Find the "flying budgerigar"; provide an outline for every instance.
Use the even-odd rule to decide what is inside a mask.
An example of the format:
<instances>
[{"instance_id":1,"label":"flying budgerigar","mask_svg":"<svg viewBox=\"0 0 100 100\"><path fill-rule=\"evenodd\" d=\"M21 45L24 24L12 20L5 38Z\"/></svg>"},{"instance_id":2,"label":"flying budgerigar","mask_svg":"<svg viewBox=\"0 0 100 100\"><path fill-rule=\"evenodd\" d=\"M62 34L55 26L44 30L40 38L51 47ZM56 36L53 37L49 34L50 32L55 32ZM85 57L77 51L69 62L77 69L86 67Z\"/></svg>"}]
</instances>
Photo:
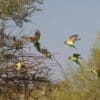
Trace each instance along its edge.
<instances>
[{"instance_id":1,"label":"flying budgerigar","mask_svg":"<svg viewBox=\"0 0 100 100\"><path fill-rule=\"evenodd\" d=\"M75 47L74 43L78 40L80 40L79 36L77 35L73 35L69 37L69 38L64 41L64 43L74 48L75 48Z\"/></svg>"},{"instance_id":2,"label":"flying budgerigar","mask_svg":"<svg viewBox=\"0 0 100 100\"><path fill-rule=\"evenodd\" d=\"M47 58L51 58L52 56L52 55L47 49L41 48L40 52Z\"/></svg>"},{"instance_id":3,"label":"flying budgerigar","mask_svg":"<svg viewBox=\"0 0 100 100\"><path fill-rule=\"evenodd\" d=\"M81 58L80 55L81 54L75 53L73 55L68 57L68 59L76 63L77 64L79 64L81 66L79 59Z\"/></svg>"}]
</instances>

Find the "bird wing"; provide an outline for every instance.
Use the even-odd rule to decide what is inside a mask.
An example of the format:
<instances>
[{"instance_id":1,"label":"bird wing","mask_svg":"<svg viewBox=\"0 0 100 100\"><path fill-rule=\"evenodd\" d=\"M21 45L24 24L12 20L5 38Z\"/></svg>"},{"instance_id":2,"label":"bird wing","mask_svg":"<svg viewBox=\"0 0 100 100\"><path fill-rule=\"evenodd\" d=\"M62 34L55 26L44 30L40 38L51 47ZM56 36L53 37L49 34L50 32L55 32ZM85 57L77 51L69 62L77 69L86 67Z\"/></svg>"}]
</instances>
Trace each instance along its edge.
<instances>
[{"instance_id":1,"label":"bird wing","mask_svg":"<svg viewBox=\"0 0 100 100\"><path fill-rule=\"evenodd\" d=\"M73 56L74 57L79 58L80 54L78 54L74 53Z\"/></svg>"},{"instance_id":2,"label":"bird wing","mask_svg":"<svg viewBox=\"0 0 100 100\"><path fill-rule=\"evenodd\" d=\"M78 35L73 35L68 38L72 41L73 41L73 42L78 40Z\"/></svg>"},{"instance_id":3,"label":"bird wing","mask_svg":"<svg viewBox=\"0 0 100 100\"><path fill-rule=\"evenodd\" d=\"M20 70L21 68L21 62L19 62L15 64L16 68L16 70Z\"/></svg>"},{"instance_id":4,"label":"bird wing","mask_svg":"<svg viewBox=\"0 0 100 100\"><path fill-rule=\"evenodd\" d=\"M47 54L49 52L45 49L41 48L40 52L43 54Z\"/></svg>"},{"instance_id":5,"label":"bird wing","mask_svg":"<svg viewBox=\"0 0 100 100\"><path fill-rule=\"evenodd\" d=\"M46 49L41 48L41 53L45 55L47 59L48 58L51 58L52 55L51 52L50 52Z\"/></svg>"},{"instance_id":6,"label":"bird wing","mask_svg":"<svg viewBox=\"0 0 100 100\"><path fill-rule=\"evenodd\" d=\"M35 33L34 37L37 42L40 38L41 36L41 34L39 30L38 29Z\"/></svg>"}]
</instances>

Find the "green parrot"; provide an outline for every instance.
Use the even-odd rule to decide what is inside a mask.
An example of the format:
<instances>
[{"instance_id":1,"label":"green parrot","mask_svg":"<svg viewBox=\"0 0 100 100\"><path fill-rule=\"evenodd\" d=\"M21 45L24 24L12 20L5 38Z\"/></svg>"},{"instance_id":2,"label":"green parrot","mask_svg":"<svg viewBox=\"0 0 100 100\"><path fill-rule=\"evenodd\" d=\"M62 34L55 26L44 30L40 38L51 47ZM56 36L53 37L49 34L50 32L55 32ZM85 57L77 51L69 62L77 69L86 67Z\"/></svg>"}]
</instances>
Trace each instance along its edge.
<instances>
[{"instance_id":1,"label":"green parrot","mask_svg":"<svg viewBox=\"0 0 100 100\"><path fill-rule=\"evenodd\" d=\"M47 58L52 58L52 54L46 49L41 48L40 52Z\"/></svg>"},{"instance_id":2,"label":"green parrot","mask_svg":"<svg viewBox=\"0 0 100 100\"><path fill-rule=\"evenodd\" d=\"M17 71L20 71L22 69L20 68L27 67L23 64L24 63L20 61L18 62L14 65Z\"/></svg>"},{"instance_id":3,"label":"green parrot","mask_svg":"<svg viewBox=\"0 0 100 100\"><path fill-rule=\"evenodd\" d=\"M70 36L66 41L65 39L64 43L74 48L76 48L74 44L77 40L80 40L80 38L78 38L78 35L74 35Z\"/></svg>"},{"instance_id":4,"label":"green parrot","mask_svg":"<svg viewBox=\"0 0 100 100\"><path fill-rule=\"evenodd\" d=\"M91 69L91 72L98 76L100 79L100 69Z\"/></svg>"},{"instance_id":5,"label":"green parrot","mask_svg":"<svg viewBox=\"0 0 100 100\"><path fill-rule=\"evenodd\" d=\"M41 48L41 46L39 42L35 42L34 45L38 52L42 53L46 58L51 58L51 56L52 56L50 52L46 49Z\"/></svg>"},{"instance_id":6,"label":"green parrot","mask_svg":"<svg viewBox=\"0 0 100 100\"><path fill-rule=\"evenodd\" d=\"M80 57L81 59L80 54L74 53L73 55L68 57L68 59L76 63L77 65L78 63L81 67L81 65L79 61Z\"/></svg>"}]
</instances>

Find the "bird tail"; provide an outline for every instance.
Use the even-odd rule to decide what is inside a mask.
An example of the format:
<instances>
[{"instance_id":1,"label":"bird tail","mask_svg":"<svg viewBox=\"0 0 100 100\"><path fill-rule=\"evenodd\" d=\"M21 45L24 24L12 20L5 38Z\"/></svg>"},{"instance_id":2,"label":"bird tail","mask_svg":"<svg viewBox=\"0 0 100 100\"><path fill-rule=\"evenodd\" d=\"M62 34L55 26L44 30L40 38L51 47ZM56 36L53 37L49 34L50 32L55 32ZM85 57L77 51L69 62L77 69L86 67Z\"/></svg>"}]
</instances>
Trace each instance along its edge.
<instances>
[{"instance_id":1,"label":"bird tail","mask_svg":"<svg viewBox=\"0 0 100 100\"><path fill-rule=\"evenodd\" d=\"M82 66L80 62L79 61L75 62L81 67Z\"/></svg>"},{"instance_id":2,"label":"bird tail","mask_svg":"<svg viewBox=\"0 0 100 100\"><path fill-rule=\"evenodd\" d=\"M76 49L75 45L72 45L72 47Z\"/></svg>"},{"instance_id":3,"label":"bird tail","mask_svg":"<svg viewBox=\"0 0 100 100\"><path fill-rule=\"evenodd\" d=\"M41 48L39 43L37 42L35 42L34 45L37 50L37 51L41 52Z\"/></svg>"}]
</instances>

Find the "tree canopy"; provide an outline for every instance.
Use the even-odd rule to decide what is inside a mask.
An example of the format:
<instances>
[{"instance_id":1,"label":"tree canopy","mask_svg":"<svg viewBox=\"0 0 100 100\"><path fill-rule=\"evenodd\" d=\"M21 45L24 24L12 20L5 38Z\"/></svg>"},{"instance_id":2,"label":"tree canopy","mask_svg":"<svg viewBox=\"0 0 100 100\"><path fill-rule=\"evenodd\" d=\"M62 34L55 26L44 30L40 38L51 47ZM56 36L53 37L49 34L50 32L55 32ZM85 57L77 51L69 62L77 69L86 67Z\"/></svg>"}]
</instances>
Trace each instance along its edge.
<instances>
[{"instance_id":1,"label":"tree canopy","mask_svg":"<svg viewBox=\"0 0 100 100\"><path fill-rule=\"evenodd\" d=\"M24 22L28 22L29 21L28 17L32 15L31 14L35 12L36 11L40 11L41 9L39 7L39 3L40 5L43 4L43 0L0 0L0 19L3 20L13 20L16 24L17 25L21 27L22 27L23 23Z\"/></svg>"}]
</instances>

